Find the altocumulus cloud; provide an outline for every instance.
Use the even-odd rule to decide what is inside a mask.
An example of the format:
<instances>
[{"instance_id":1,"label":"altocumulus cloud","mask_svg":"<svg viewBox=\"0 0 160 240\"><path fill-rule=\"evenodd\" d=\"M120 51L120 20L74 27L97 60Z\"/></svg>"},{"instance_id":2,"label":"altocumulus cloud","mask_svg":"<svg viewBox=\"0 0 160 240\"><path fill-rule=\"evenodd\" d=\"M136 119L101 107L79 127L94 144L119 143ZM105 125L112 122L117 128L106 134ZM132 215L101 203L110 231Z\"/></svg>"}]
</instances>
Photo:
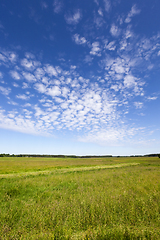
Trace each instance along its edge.
<instances>
[{"instance_id":1,"label":"altocumulus cloud","mask_svg":"<svg viewBox=\"0 0 160 240\"><path fill-rule=\"evenodd\" d=\"M158 86L156 79L158 74L160 51L160 35L155 31L149 34L137 33L138 22L134 23L135 19L141 16L142 11L138 4L131 4L120 12L118 6L123 2L106 0L101 1L97 0L91 1L89 10L87 2L74 3L74 7L68 7L65 1L53 0L52 4L47 1L40 1L40 11L32 6L33 16L29 18L32 23L33 30L37 30L36 43L32 49L27 42L25 47L20 45L0 48L0 92L2 99L0 107L0 127L26 133L37 135L53 136L58 132L74 133L77 141L86 142L92 142L109 146L117 146L124 145L130 141L131 145L137 137L142 144L150 129L141 122L139 116L143 115L146 104L159 101L159 94L156 87L150 88L153 83ZM0 22L0 29L5 31L5 24ZM150 80L150 75L154 76L155 82ZM139 136L144 135L144 140ZM112 11L118 11L114 15ZM42 44L45 48L41 49Z\"/></svg>"}]
</instances>

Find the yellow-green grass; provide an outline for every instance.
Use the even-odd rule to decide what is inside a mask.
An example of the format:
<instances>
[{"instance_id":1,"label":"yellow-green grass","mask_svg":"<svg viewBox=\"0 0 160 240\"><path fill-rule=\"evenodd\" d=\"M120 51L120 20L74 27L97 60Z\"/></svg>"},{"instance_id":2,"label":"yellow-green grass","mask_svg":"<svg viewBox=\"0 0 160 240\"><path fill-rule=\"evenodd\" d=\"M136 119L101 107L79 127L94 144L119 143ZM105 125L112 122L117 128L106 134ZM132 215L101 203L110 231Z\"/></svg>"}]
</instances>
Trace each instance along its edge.
<instances>
[{"instance_id":1,"label":"yellow-green grass","mask_svg":"<svg viewBox=\"0 0 160 240\"><path fill-rule=\"evenodd\" d=\"M81 167L63 168L58 169L56 168L53 170L36 171L28 172L13 173L5 174L0 174L0 178L13 177L22 177L32 175L38 175L47 174L60 173L75 172L84 171L88 171L104 169L113 168L118 168L130 166L134 166L140 164L138 163L122 163L120 164L114 164L108 165L110 164L103 165L89 166Z\"/></svg>"},{"instance_id":2,"label":"yellow-green grass","mask_svg":"<svg viewBox=\"0 0 160 240\"><path fill-rule=\"evenodd\" d=\"M65 159L59 159L59 164L55 165L56 160L53 158L53 165L49 164L47 168L52 170L44 174L32 175L28 175L20 177L12 176L0 179L0 239L84 239L160 239L160 159L156 158L130 158L116 158L108 160L104 159L98 159L97 168L94 159L86 159L86 163L82 164L83 159L67 160L71 164L65 165ZM28 162L28 167L23 167L24 171L34 170L34 166ZM53 171L53 168L61 166L63 169ZM43 170L47 167L40 163L40 169ZM69 167L65 173L63 172L64 166ZM39 159L30 159L38 164ZM129 166L129 163L141 163L140 164ZM17 173L23 170L18 165L18 167ZM8 173L14 172L11 166L11 172L8 167ZM102 168L106 164L108 164L108 168ZM85 171L87 167L92 171ZM119 167L119 168L115 168L116 162ZM11 159L8 163L15 160ZM100 160L102 160L102 165L100 164ZM122 164L128 163L126 166ZM37 164L35 169L37 172ZM7 173L2 171L2 174ZM44 162L50 160L46 159Z\"/></svg>"},{"instance_id":3,"label":"yellow-green grass","mask_svg":"<svg viewBox=\"0 0 160 240\"><path fill-rule=\"evenodd\" d=\"M158 158L156 157L149 158L145 157L133 157L127 158L129 157L124 157L96 158L46 158L42 158L12 157L0 157L0 174L16 173L21 172L41 171L54 169L61 168L70 168L75 167L90 166L111 164L126 163L137 163L150 164L155 162L156 165L156 163Z\"/></svg>"}]
</instances>

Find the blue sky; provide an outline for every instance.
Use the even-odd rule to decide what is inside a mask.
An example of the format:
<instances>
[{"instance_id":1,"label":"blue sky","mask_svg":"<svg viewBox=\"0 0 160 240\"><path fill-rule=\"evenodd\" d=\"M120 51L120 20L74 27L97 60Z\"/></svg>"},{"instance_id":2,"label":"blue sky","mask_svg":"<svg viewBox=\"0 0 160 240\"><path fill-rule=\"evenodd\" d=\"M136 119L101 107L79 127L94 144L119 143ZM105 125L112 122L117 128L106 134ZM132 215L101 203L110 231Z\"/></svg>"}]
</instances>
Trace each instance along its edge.
<instances>
[{"instance_id":1,"label":"blue sky","mask_svg":"<svg viewBox=\"0 0 160 240\"><path fill-rule=\"evenodd\" d=\"M0 152L11 153L69 154L84 155L90 154L97 155L111 154L116 155L124 155L154 153L160 152L160 16L159 12L160 6L160 0L140 0L136 1L120 0L50 0L46 1L34 0L23 1L19 0L9 1L1 0L0 5Z\"/></svg>"}]
</instances>

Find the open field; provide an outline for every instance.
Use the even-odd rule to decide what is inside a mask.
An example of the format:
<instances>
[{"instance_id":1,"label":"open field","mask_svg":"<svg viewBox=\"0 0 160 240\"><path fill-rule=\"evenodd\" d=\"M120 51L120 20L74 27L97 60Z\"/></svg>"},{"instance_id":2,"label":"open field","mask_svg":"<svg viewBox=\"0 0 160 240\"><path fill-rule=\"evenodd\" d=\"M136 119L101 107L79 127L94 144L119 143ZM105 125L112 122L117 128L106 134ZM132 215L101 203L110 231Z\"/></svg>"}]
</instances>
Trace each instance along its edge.
<instances>
[{"instance_id":1,"label":"open field","mask_svg":"<svg viewBox=\"0 0 160 240\"><path fill-rule=\"evenodd\" d=\"M7 239L93 239L160 239L160 161L159 157L105 158L75 159L71 158L20 158L4 157L0 159L0 240Z\"/></svg>"}]
</instances>

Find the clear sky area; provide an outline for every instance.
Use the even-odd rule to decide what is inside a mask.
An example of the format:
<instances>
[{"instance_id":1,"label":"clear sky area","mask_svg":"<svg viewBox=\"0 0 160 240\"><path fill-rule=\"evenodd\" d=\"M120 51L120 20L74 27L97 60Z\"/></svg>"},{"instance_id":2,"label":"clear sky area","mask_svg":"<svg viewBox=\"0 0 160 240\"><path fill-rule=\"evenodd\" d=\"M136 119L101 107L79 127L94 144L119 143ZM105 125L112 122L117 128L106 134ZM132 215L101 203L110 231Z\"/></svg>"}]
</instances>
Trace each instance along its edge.
<instances>
[{"instance_id":1,"label":"clear sky area","mask_svg":"<svg viewBox=\"0 0 160 240\"><path fill-rule=\"evenodd\" d=\"M0 0L0 153L20 154L19 153L41 154L110 155L130 155L156 153L160 153L160 0L47 0L43 1L39 0L8 0Z\"/></svg>"}]
</instances>

